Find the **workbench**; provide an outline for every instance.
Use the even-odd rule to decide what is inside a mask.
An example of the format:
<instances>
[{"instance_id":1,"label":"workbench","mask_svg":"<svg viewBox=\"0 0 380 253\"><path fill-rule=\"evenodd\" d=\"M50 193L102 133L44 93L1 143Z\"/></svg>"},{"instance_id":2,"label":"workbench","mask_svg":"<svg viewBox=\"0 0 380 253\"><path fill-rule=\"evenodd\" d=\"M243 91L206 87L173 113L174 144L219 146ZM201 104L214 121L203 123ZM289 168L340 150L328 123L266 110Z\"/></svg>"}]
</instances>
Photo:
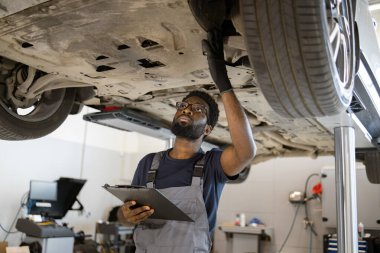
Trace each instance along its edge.
<instances>
[{"instance_id":1,"label":"workbench","mask_svg":"<svg viewBox=\"0 0 380 253\"><path fill-rule=\"evenodd\" d=\"M227 225L225 226L221 225L223 226L219 226L219 229L225 233L227 241L226 253L260 253L260 240L270 240L273 235L273 227L263 226L248 226L244 227Z\"/></svg>"}]
</instances>

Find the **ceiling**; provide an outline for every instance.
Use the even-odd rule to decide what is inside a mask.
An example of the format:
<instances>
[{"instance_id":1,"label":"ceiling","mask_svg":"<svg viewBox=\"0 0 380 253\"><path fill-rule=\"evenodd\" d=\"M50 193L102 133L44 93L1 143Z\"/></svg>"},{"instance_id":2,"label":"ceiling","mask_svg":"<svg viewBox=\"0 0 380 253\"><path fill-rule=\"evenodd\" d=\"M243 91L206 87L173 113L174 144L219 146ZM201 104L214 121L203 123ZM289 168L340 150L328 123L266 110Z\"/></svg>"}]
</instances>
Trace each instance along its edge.
<instances>
[{"instance_id":1,"label":"ceiling","mask_svg":"<svg viewBox=\"0 0 380 253\"><path fill-rule=\"evenodd\" d=\"M368 3L369 1L369 5L377 4L380 3L380 0L369 0Z\"/></svg>"}]
</instances>

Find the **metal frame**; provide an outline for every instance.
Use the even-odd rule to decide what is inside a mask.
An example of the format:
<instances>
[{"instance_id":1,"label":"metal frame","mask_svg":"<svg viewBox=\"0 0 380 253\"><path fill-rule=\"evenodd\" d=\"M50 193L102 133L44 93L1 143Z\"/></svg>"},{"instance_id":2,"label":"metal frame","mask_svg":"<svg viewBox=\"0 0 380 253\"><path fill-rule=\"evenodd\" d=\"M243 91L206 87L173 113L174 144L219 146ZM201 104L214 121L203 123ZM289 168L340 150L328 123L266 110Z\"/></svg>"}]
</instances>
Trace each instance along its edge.
<instances>
[{"instance_id":1,"label":"metal frame","mask_svg":"<svg viewBox=\"0 0 380 253\"><path fill-rule=\"evenodd\" d=\"M338 247L338 253L344 253L348 252L353 253L358 253L358 237L357 208L356 185L355 149L355 135L354 128L352 127L341 126L334 129L335 143L335 158L336 178L335 176L337 207L337 225Z\"/></svg>"}]
</instances>

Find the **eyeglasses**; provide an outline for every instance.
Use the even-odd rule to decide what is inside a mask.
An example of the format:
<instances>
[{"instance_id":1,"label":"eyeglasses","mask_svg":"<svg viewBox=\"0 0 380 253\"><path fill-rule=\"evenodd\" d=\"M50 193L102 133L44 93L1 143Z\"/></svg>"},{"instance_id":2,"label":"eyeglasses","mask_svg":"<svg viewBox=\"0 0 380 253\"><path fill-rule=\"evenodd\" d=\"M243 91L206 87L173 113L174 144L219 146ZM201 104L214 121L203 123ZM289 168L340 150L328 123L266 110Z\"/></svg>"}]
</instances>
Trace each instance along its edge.
<instances>
[{"instance_id":1,"label":"eyeglasses","mask_svg":"<svg viewBox=\"0 0 380 253\"><path fill-rule=\"evenodd\" d=\"M177 110L183 110L189 107L190 106L191 111L198 113L202 113L206 115L207 115L207 110L205 106L201 104L191 104L183 101L181 102L177 102L176 105Z\"/></svg>"}]
</instances>

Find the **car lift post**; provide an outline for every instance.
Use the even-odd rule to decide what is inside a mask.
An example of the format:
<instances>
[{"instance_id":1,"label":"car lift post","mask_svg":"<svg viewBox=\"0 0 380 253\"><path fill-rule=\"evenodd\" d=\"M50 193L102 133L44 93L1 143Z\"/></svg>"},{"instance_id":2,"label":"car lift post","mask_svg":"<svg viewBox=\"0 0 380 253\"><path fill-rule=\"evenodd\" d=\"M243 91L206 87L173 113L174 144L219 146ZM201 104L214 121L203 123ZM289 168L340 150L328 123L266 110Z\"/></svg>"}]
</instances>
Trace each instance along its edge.
<instances>
[{"instance_id":1,"label":"car lift post","mask_svg":"<svg viewBox=\"0 0 380 253\"><path fill-rule=\"evenodd\" d=\"M337 207L336 209L337 215L337 227L338 253L357 253L358 251L357 207L356 186L355 150L355 135L353 127L340 126L334 129L335 143L335 161L336 175L335 179Z\"/></svg>"}]
</instances>

